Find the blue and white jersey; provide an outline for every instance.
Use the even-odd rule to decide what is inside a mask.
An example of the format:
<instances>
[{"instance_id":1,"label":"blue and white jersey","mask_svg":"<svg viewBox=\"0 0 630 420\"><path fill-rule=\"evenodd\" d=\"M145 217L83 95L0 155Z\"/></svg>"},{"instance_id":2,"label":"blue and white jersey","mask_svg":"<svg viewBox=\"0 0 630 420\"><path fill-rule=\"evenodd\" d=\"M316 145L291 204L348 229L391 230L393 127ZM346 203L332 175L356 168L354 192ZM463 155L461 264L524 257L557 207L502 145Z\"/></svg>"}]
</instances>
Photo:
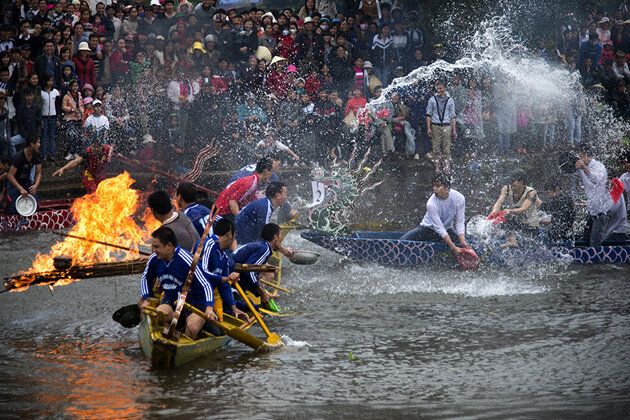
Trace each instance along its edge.
<instances>
[{"instance_id":1,"label":"blue and white jersey","mask_svg":"<svg viewBox=\"0 0 630 420\"><path fill-rule=\"evenodd\" d=\"M272 254L272 251L269 243L265 240L261 240L249 243L245 245L239 246L233 256L235 262L241 264L250 264L261 265L266 263ZM254 272L250 272L246 273L241 273L250 281L243 284L251 283L251 284L255 290L259 287L258 278L258 273Z\"/></svg>"},{"instance_id":2,"label":"blue and white jersey","mask_svg":"<svg viewBox=\"0 0 630 420\"><path fill-rule=\"evenodd\" d=\"M200 237L203 236L203 233L211 211L205 206L201 205L197 203L193 203L185 208L183 211L188 217L199 234ZM209 234L210 236L212 233L212 227Z\"/></svg>"},{"instance_id":3,"label":"blue and white jersey","mask_svg":"<svg viewBox=\"0 0 630 420\"><path fill-rule=\"evenodd\" d=\"M261 238L262 227L269 222L273 213L274 209L269 199L265 197L252 202L243 208L235 218L235 225L236 239L238 244L246 244L252 242L259 241Z\"/></svg>"},{"instance_id":4,"label":"blue and white jersey","mask_svg":"<svg viewBox=\"0 0 630 420\"><path fill-rule=\"evenodd\" d=\"M150 298L155 280L159 281L165 294L165 300L175 302L178 298L182 290L191 267L193 258L188 252L178 246L175 250L173 257L169 262L158 258L156 253L151 254L141 280L141 291L143 299ZM195 270L193 280L187 296L187 302L195 305L206 306L213 306L214 301L212 286L198 265Z\"/></svg>"},{"instance_id":5,"label":"blue and white jersey","mask_svg":"<svg viewBox=\"0 0 630 420\"><path fill-rule=\"evenodd\" d=\"M221 281L223 277L227 277L230 273L234 271L234 262L231 257L231 251L228 249L224 250L220 249L218 236L214 235L207 238L203 245L200 261L201 270L206 279L210 282L212 286L217 288L222 299L224 308L228 308L235 304L230 283ZM195 250L199 244L198 242L195 246Z\"/></svg>"},{"instance_id":6,"label":"blue and white jersey","mask_svg":"<svg viewBox=\"0 0 630 420\"><path fill-rule=\"evenodd\" d=\"M244 177L249 176L255 173L256 163L251 164L247 165L240 169L233 175L228 184L228 185L239 179ZM269 182L279 182L279 176L274 172L271 176Z\"/></svg>"}]
</instances>

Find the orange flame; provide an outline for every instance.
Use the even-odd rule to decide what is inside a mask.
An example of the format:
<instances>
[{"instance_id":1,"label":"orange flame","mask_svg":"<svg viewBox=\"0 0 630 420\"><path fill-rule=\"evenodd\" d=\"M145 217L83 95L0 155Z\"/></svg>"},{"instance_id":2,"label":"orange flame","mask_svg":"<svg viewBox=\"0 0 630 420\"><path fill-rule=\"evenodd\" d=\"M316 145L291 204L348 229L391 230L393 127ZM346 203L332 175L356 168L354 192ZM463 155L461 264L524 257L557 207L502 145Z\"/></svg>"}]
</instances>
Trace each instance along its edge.
<instances>
[{"instance_id":1,"label":"orange flame","mask_svg":"<svg viewBox=\"0 0 630 420\"><path fill-rule=\"evenodd\" d=\"M106 179L100 183L95 193L76 199L73 204L71 210L77 223L69 233L73 235L135 249L140 245L146 245L150 237L150 231L140 227L135 222L132 217L137 209L139 195L137 191L130 188L134 181L126 171L117 177ZM107 262L136 257L139 254L73 238L67 238L62 242L55 244L48 255L38 255L27 273L47 271L54 270L53 257L65 255L72 258L74 264L86 264L100 262ZM64 283L58 281L57 285L66 284L64 279ZM115 258L122 254L124 258ZM70 278L67 282L75 280Z\"/></svg>"}]
</instances>

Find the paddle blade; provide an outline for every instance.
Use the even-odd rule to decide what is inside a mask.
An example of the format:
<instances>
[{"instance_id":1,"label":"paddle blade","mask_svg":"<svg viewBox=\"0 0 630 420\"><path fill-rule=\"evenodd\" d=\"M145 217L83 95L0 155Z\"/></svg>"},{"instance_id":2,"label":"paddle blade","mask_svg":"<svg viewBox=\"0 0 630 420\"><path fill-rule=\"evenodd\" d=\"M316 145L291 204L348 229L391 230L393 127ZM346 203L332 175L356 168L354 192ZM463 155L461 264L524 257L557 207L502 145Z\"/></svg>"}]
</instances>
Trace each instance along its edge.
<instances>
[{"instance_id":1,"label":"paddle blade","mask_svg":"<svg viewBox=\"0 0 630 420\"><path fill-rule=\"evenodd\" d=\"M457 254L456 258L458 263L465 269L477 269L479 266L479 258L474 250L470 249L463 248L461 252Z\"/></svg>"},{"instance_id":2,"label":"paddle blade","mask_svg":"<svg viewBox=\"0 0 630 420\"><path fill-rule=\"evenodd\" d=\"M281 338L278 335L274 333L273 333L269 335L266 343L276 347L284 345Z\"/></svg>"}]
</instances>

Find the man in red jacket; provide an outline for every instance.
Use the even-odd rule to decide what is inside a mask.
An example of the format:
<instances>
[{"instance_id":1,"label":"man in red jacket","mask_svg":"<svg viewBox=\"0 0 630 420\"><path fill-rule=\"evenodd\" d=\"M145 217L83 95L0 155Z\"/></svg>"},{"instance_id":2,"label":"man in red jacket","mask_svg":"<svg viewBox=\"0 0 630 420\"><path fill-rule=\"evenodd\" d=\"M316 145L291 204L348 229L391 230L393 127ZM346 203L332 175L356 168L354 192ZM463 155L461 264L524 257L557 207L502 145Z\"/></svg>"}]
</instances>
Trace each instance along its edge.
<instances>
[{"instance_id":1,"label":"man in red jacket","mask_svg":"<svg viewBox=\"0 0 630 420\"><path fill-rule=\"evenodd\" d=\"M89 56L91 51L88 42L81 42L76 54L72 59L76 67L75 71L82 84L80 87L82 89L84 85L88 83L93 86L97 86L95 64L93 60Z\"/></svg>"},{"instance_id":2,"label":"man in red jacket","mask_svg":"<svg viewBox=\"0 0 630 420\"><path fill-rule=\"evenodd\" d=\"M217 219L222 218L227 218L233 221L243 207L252 202L256 199L256 191L258 184L268 181L273 173L273 164L270 158L263 158L258 161L254 174L238 179L227 186L220 194L215 203L218 210L218 214Z\"/></svg>"}]
</instances>

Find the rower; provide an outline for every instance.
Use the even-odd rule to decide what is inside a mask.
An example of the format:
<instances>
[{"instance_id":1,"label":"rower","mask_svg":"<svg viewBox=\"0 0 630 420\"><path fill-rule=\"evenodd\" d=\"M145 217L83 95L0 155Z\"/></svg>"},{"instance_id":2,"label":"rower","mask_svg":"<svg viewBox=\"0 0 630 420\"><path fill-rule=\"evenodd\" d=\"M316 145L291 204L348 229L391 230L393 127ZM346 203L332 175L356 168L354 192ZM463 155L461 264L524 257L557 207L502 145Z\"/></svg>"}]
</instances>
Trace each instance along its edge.
<instances>
[{"instance_id":1,"label":"rower","mask_svg":"<svg viewBox=\"0 0 630 420\"><path fill-rule=\"evenodd\" d=\"M270 222L274 210L284 205L287 200L287 188L282 182L272 182L267 187L265 192L266 197L257 200L245 206L237 216L235 220L236 240L239 245L243 245L260 239L263 227ZM291 250L284 247L279 247L280 251L289 258L293 255Z\"/></svg>"},{"instance_id":2,"label":"rower","mask_svg":"<svg viewBox=\"0 0 630 420\"><path fill-rule=\"evenodd\" d=\"M177 208L181 211L190 219L201 238L210 214L210 209L204 205L198 204L194 184L187 182L183 182L178 185L176 193L176 202ZM212 236L212 227L208 234Z\"/></svg>"},{"instance_id":3,"label":"rower","mask_svg":"<svg viewBox=\"0 0 630 420\"><path fill-rule=\"evenodd\" d=\"M240 210L248 204L256 199L256 190L259 183L267 182L270 178L273 172L273 165L271 160L267 158L262 158L257 162L255 174L241 178L230 184L221 192L215 203L218 209L218 214L217 218L227 218L233 221Z\"/></svg>"},{"instance_id":4,"label":"rower","mask_svg":"<svg viewBox=\"0 0 630 420\"><path fill-rule=\"evenodd\" d=\"M607 227L612 216L612 208L614 203L607 186L607 171L604 165L597 160L592 158L592 152L590 144L586 142L582 142L577 145L575 150L579 158L575 164L577 174L581 177L587 199L587 207L588 215L583 235L583 239L588 242L591 247L601 245L605 237Z\"/></svg>"},{"instance_id":5,"label":"rower","mask_svg":"<svg viewBox=\"0 0 630 420\"><path fill-rule=\"evenodd\" d=\"M15 206L15 202L20 195L25 196L29 194L35 196L41 180L41 174L42 160L39 151L41 144L40 139L33 134L27 134L25 138L26 145L24 149L16 154L7 176L7 193L9 200L9 206L7 210L7 214L18 214ZM35 172L34 179L30 176L34 168Z\"/></svg>"},{"instance_id":6,"label":"rower","mask_svg":"<svg viewBox=\"0 0 630 420\"><path fill-rule=\"evenodd\" d=\"M200 236L190 220L182 211L173 211L173 209L169 195L164 191L160 190L152 193L148 198L148 205L152 212L153 216L165 226L169 227L174 233L180 246L188 251L192 250L195 243L199 242Z\"/></svg>"},{"instance_id":7,"label":"rower","mask_svg":"<svg viewBox=\"0 0 630 420\"><path fill-rule=\"evenodd\" d=\"M515 232L530 238L537 238L539 233L539 220L537 216L537 210L538 206L537 193L533 188L525 185L525 181L526 175L523 169L518 168L512 171L507 180L507 184L502 187L501 192L490 213L489 218L495 217L501 210L502 206L507 205L504 210L505 216L504 228L510 232L508 242L501 245L501 247L514 246L519 245L514 234Z\"/></svg>"},{"instance_id":8,"label":"rower","mask_svg":"<svg viewBox=\"0 0 630 420\"><path fill-rule=\"evenodd\" d=\"M277 174L282 162L281 158L277 153L273 153L265 156L270 159L272 163L272 174L268 182L280 182L279 176ZM228 185L241 178L255 174L256 163L252 163L241 168L231 178ZM279 214L278 219L283 221L291 219L297 215L297 210L292 210L288 201L279 208ZM266 187L265 183L259 183L256 197L263 198Z\"/></svg>"},{"instance_id":9,"label":"rower","mask_svg":"<svg viewBox=\"0 0 630 420\"><path fill-rule=\"evenodd\" d=\"M575 218L575 207L572 198L564 193L559 182L555 181L547 181L544 186L544 192L545 200L540 203L540 209L551 214L550 219L541 219L539 223L548 226L544 231L543 235L545 234L553 241L560 241L570 239L571 233Z\"/></svg>"},{"instance_id":10,"label":"rower","mask_svg":"<svg viewBox=\"0 0 630 420\"><path fill-rule=\"evenodd\" d=\"M266 264L273 251L280 250L291 250L284 248L281 244L282 240L279 226L273 223L269 223L264 225L261 231L261 240L240 246L233 255L234 261L241 264L250 264L259 265ZM262 304L267 306L270 299L278 296L270 294L258 283L259 276L264 278L269 281L273 280L274 273L262 273L250 272L241 279L240 284L245 291L249 291L260 298Z\"/></svg>"},{"instance_id":11,"label":"rower","mask_svg":"<svg viewBox=\"0 0 630 420\"><path fill-rule=\"evenodd\" d=\"M249 322L247 314L237 308L234 299L231 288L230 282L239 281L241 275L234 271L234 262L231 256L231 250L234 240L234 223L226 218L214 222L214 235L208 237L203 245L200 261L201 269L205 277L220 294L222 301L221 307L217 306L217 312L224 311L238 318L242 318ZM199 246L198 242L195 247Z\"/></svg>"},{"instance_id":12,"label":"rower","mask_svg":"<svg viewBox=\"0 0 630 420\"><path fill-rule=\"evenodd\" d=\"M51 176L62 176L65 171L75 167L84 162L85 168L82 179L82 185L86 190L87 194L94 193L97 189L98 185L106 178L106 171L108 166L111 161L113 152L113 146L102 143L104 138L93 136L91 144L81 155L69 162L61 168L54 172Z\"/></svg>"},{"instance_id":13,"label":"rower","mask_svg":"<svg viewBox=\"0 0 630 420\"><path fill-rule=\"evenodd\" d=\"M440 242L445 242L456 255L462 252L462 248L470 248L465 238L465 197L460 193L451 187L451 182L450 177L443 173L438 173L433 179L433 193L428 200L426 205L427 211L420 225L416 228L404 234L400 239L402 240ZM452 229L455 224L455 230ZM459 246L454 243L458 242Z\"/></svg>"},{"instance_id":14,"label":"rower","mask_svg":"<svg viewBox=\"0 0 630 420\"><path fill-rule=\"evenodd\" d=\"M179 247L175 233L169 227L163 226L152 232L151 244L153 253L149 258L141 282L141 288L142 298L138 304L141 309L150 306L149 298L151 297L156 278L164 291L164 293L156 309L166 314L163 320L168 324L173 318L177 299L182 291L192 264L193 258L187 251ZM205 313L208 319L218 320L213 308L214 303L212 287L198 265L194 272L194 276L186 299L187 303ZM184 309L178 322L186 325L185 334L194 340L206 322L203 318ZM222 335L218 328L211 332L215 335Z\"/></svg>"}]
</instances>

